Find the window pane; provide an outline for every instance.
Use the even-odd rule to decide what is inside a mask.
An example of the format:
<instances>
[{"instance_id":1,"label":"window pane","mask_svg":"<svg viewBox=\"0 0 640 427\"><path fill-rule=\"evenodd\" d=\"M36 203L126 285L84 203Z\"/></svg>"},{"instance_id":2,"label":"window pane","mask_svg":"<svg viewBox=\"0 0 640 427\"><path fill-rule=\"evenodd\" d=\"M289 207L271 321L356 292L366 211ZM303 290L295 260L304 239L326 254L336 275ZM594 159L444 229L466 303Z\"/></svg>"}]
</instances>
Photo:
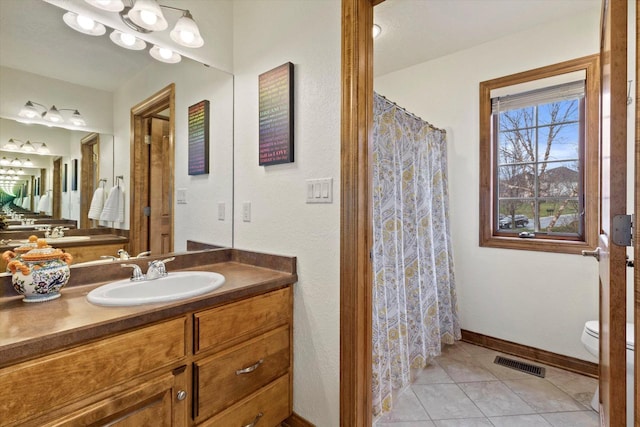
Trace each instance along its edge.
<instances>
[{"instance_id":1,"label":"window pane","mask_svg":"<svg viewBox=\"0 0 640 427\"><path fill-rule=\"evenodd\" d=\"M538 195L541 197L577 197L579 190L579 181L580 175L578 171L578 161L573 162L562 162L540 163L538 166Z\"/></svg>"},{"instance_id":2,"label":"window pane","mask_svg":"<svg viewBox=\"0 0 640 427\"><path fill-rule=\"evenodd\" d=\"M498 169L498 198L510 197L521 198L534 196L534 164L524 164L526 165L500 166Z\"/></svg>"},{"instance_id":3,"label":"window pane","mask_svg":"<svg viewBox=\"0 0 640 427\"><path fill-rule=\"evenodd\" d=\"M549 199L541 200L539 206L539 215L540 219L539 230L549 232L580 234L580 211L578 199L572 199L566 198L564 199Z\"/></svg>"},{"instance_id":4,"label":"window pane","mask_svg":"<svg viewBox=\"0 0 640 427\"><path fill-rule=\"evenodd\" d=\"M539 128L538 159L540 161L556 160L579 159L579 124L573 123L571 124L552 125Z\"/></svg>"},{"instance_id":5,"label":"window pane","mask_svg":"<svg viewBox=\"0 0 640 427\"><path fill-rule=\"evenodd\" d=\"M499 155L498 164L505 164L527 162L531 162L535 161L535 128L528 128L530 129L514 130L500 132L498 144Z\"/></svg>"},{"instance_id":6,"label":"window pane","mask_svg":"<svg viewBox=\"0 0 640 427\"><path fill-rule=\"evenodd\" d=\"M500 131L505 131L525 128L529 128L535 126L535 107L528 107L501 112L499 117L500 123Z\"/></svg>"},{"instance_id":7,"label":"window pane","mask_svg":"<svg viewBox=\"0 0 640 427\"><path fill-rule=\"evenodd\" d=\"M569 100L561 101L540 105L538 107L538 124L542 125L554 123L560 123L574 121L574 122L579 120L580 111L579 106L579 99Z\"/></svg>"},{"instance_id":8,"label":"window pane","mask_svg":"<svg viewBox=\"0 0 640 427\"><path fill-rule=\"evenodd\" d=\"M533 231L533 227L534 223L533 219L534 202L531 200L500 200L498 208L499 214L497 227L500 231L511 232Z\"/></svg>"}]
</instances>

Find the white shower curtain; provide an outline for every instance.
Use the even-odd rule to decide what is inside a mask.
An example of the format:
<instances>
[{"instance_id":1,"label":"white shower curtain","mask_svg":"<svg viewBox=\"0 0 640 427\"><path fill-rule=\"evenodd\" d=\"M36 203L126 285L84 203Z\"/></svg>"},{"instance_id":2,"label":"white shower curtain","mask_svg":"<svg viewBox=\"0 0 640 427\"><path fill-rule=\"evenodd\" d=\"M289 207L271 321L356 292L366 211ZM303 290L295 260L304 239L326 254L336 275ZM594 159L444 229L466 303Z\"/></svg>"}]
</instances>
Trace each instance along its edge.
<instances>
[{"instance_id":1,"label":"white shower curtain","mask_svg":"<svg viewBox=\"0 0 640 427\"><path fill-rule=\"evenodd\" d=\"M373 160L373 224L374 235L373 258L374 277L373 292L373 369L372 388L374 417L391 410L393 392L410 385L412 369L424 368L430 358L439 355L442 343L451 344L460 337L448 216L446 137L445 131L436 129L376 93L374 99Z\"/></svg>"}]
</instances>

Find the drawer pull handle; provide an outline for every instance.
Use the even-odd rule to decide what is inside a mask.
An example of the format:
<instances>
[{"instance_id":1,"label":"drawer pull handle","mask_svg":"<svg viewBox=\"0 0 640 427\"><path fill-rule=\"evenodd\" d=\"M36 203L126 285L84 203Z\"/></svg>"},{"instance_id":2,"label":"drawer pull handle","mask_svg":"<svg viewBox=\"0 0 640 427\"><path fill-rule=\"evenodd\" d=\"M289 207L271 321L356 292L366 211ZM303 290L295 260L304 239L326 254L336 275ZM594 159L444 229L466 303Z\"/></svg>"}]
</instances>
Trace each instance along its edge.
<instances>
[{"instance_id":1,"label":"drawer pull handle","mask_svg":"<svg viewBox=\"0 0 640 427\"><path fill-rule=\"evenodd\" d=\"M244 426L242 427L255 427L256 425L263 416L263 412L259 412L251 423Z\"/></svg>"},{"instance_id":2,"label":"drawer pull handle","mask_svg":"<svg viewBox=\"0 0 640 427\"><path fill-rule=\"evenodd\" d=\"M236 375L240 375L250 373L254 371L263 363L263 359L261 359L253 365L250 366L242 369L236 370Z\"/></svg>"},{"instance_id":3,"label":"drawer pull handle","mask_svg":"<svg viewBox=\"0 0 640 427\"><path fill-rule=\"evenodd\" d=\"M187 396L187 395L186 391L182 390L179 390L176 396L179 401L180 401L184 400Z\"/></svg>"}]
</instances>

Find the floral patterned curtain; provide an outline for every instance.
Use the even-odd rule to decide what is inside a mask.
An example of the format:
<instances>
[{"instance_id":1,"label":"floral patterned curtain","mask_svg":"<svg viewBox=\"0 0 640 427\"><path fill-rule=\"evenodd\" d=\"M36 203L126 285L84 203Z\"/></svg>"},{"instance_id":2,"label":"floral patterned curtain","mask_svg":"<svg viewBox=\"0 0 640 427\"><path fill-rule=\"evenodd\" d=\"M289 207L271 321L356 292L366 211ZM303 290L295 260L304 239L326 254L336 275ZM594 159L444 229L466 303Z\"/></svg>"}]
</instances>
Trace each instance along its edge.
<instances>
[{"instance_id":1,"label":"floral patterned curtain","mask_svg":"<svg viewBox=\"0 0 640 427\"><path fill-rule=\"evenodd\" d=\"M430 358L440 354L442 343L450 344L461 338L457 307L448 213L446 133L412 115L380 95L374 94L373 160L373 224L374 235L373 258L374 277L373 290L373 373L372 384L374 417L391 410L393 391L409 386L411 379L411 370L424 368Z\"/></svg>"}]
</instances>

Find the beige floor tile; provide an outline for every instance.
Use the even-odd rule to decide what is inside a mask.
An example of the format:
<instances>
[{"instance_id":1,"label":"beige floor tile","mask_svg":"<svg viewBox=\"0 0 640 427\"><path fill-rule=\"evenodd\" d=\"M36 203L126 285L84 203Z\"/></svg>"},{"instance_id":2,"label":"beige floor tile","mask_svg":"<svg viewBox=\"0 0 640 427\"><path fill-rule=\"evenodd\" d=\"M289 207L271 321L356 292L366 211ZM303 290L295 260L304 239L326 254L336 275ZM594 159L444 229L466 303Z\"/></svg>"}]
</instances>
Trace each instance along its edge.
<instances>
[{"instance_id":1,"label":"beige floor tile","mask_svg":"<svg viewBox=\"0 0 640 427\"><path fill-rule=\"evenodd\" d=\"M491 427L493 426L490 421L486 418L472 418L468 419L459 419L441 420L435 421L435 426L440 427Z\"/></svg>"},{"instance_id":2,"label":"beige floor tile","mask_svg":"<svg viewBox=\"0 0 640 427\"><path fill-rule=\"evenodd\" d=\"M427 384L450 383L454 383L453 379L449 376L446 372L436 361L432 361L427 367L419 371L416 375L414 382L414 384Z\"/></svg>"},{"instance_id":3,"label":"beige floor tile","mask_svg":"<svg viewBox=\"0 0 640 427\"><path fill-rule=\"evenodd\" d=\"M592 409L590 403L598 384L598 380L597 379L552 367L548 367L547 372L546 379L571 396L576 400L584 405L586 409L590 410Z\"/></svg>"},{"instance_id":4,"label":"beige floor tile","mask_svg":"<svg viewBox=\"0 0 640 427\"><path fill-rule=\"evenodd\" d=\"M403 422L383 423L381 422L374 424L374 427L433 427L436 425L431 421L409 421L407 422Z\"/></svg>"},{"instance_id":5,"label":"beige floor tile","mask_svg":"<svg viewBox=\"0 0 640 427\"><path fill-rule=\"evenodd\" d=\"M465 348L461 343L457 343L452 345L443 345L441 351L441 355L436 360L451 359L464 361L468 361L472 356Z\"/></svg>"},{"instance_id":6,"label":"beige floor tile","mask_svg":"<svg viewBox=\"0 0 640 427\"><path fill-rule=\"evenodd\" d=\"M438 363L456 383L461 382L492 381L499 380L492 373L480 365L476 364L473 360L462 361L458 359L446 358L439 358Z\"/></svg>"},{"instance_id":7,"label":"beige floor tile","mask_svg":"<svg viewBox=\"0 0 640 427\"><path fill-rule=\"evenodd\" d=\"M545 414L541 414L552 426L563 427L597 427L600 425L599 420L599 415L594 411L581 411L579 412L566 412Z\"/></svg>"},{"instance_id":8,"label":"beige floor tile","mask_svg":"<svg viewBox=\"0 0 640 427\"><path fill-rule=\"evenodd\" d=\"M495 381L485 382L462 383L458 384L467 395L482 412L488 417L495 416L530 414L534 414L535 410L526 403L516 394L501 382Z\"/></svg>"},{"instance_id":9,"label":"beige floor tile","mask_svg":"<svg viewBox=\"0 0 640 427\"><path fill-rule=\"evenodd\" d=\"M516 416L492 417L491 416L490 420L493 426L498 427L549 427L550 425L542 416L538 415L518 415Z\"/></svg>"},{"instance_id":10,"label":"beige floor tile","mask_svg":"<svg viewBox=\"0 0 640 427\"><path fill-rule=\"evenodd\" d=\"M410 387L393 400L393 410L389 413L386 414L379 419L379 423L390 423L404 421L429 421L430 419L424 408Z\"/></svg>"},{"instance_id":11,"label":"beige floor tile","mask_svg":"<svg viewBox=\"0 0 640 427\"><path fill-rule=\"evenodd\" d=\"M577 411L584 409L582 405L576 401L570 396L546 380L538 378L533 379L517 380L508 380L503 383L521 397L524 401L535 409L538 413L549 412Z\"/></svg>"},{"instance_id":12,"label":"beige floor tile","mask_svg":"<svg viewBox=\"0 0 640 427\"><path fill-rule=\"evenodd\" d=\"M483 417L482 413L460 388L457 384L432 384L430 385L413 385L412 389L426 410L432 420L448 419L455 418L464 418Z\"/></svg>"}]
</instances>

